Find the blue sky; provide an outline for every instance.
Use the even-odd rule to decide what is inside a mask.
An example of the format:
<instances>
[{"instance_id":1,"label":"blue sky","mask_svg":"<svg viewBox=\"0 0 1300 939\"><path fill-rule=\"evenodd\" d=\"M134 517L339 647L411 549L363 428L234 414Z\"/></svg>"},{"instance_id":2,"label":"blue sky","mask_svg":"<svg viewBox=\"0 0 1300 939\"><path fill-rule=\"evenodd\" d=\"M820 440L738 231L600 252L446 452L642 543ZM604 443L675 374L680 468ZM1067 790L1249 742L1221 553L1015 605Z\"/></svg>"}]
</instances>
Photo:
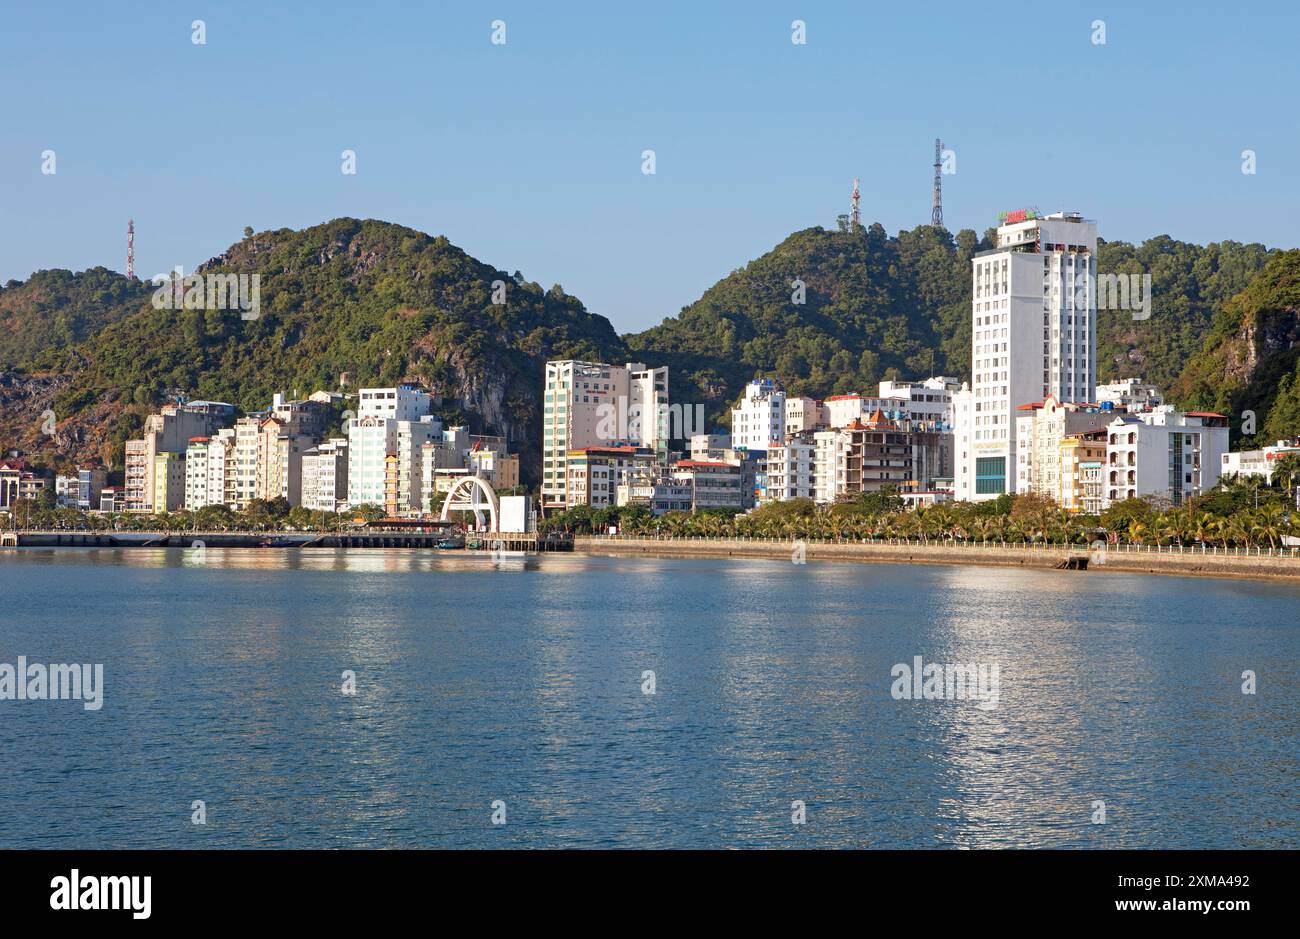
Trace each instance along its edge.
<instances>
[{"instance_id":1,"label":"blue sky","mask_svg":"<svg viewBox=\"0 0 1300 939\"><path fill-rule=\"evenodd\" d=\"M1300 65L1294 51L1300 16L1295 3L1063 3L1021 4L814 2L656 3L230 3L7 4L0 25L0 281L52 267L124 269L126 221L136 219L138 276L201 263L239 239L243 228L304 227L340 216L376 217L441 234L485 262L570 291L622 331L646 328L696 299L712 283L801 228L832 224L861 176L863 217L894 232L929 220L933 139L940 135L956 155L957 173L945 178L945 219L950 230L993 226L998 211L1023 205L1083 211L1109 239L1140 241L1160 233L1199 242L1229 239L1295 248L1300 210ZM342 150L357 151L357 174L340 173ZM207 45L190 42L193 19L206 22ZM494 19L506 21L506 45L489 42ZM807 22L806 46L789 41L796 18ZM1257 174L1240 172L1245 148L1257 152ZM656 175L640 172L644 149L656 150ZM41 153L53 149L58 173L41 174ZM1093 45L1091 22L1106 23L1106 45Z\"/></svg>"}]
</instances>

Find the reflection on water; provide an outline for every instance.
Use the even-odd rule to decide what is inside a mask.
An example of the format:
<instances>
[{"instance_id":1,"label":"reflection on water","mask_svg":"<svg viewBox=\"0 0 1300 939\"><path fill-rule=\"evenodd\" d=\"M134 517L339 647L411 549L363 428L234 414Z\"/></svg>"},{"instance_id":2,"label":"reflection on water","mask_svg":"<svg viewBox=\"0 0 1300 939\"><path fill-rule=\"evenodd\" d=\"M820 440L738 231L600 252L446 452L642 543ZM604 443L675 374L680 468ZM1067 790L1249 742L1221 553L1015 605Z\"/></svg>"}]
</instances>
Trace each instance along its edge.
<instances>
[{"instance_id":1,"label":"reflection on water","mask_svg":"<svg viewBox=\"0 0 1300 939\"><path fill-rule=\"evenodd\" d=\"M1295 847L1300 815L1294 796L1297 670L1296 586L1096 573L772 561L493 555L411 550L208 549L201 553L175 549L27 549L0 553L0 661L104 662L105 708L87 713L72 702L0 701L0 847L301 846ZM998 663L1001 699L991 710L966 701L892 699L890 668L920 655L928 663ZM1260 674L1260 695L1239 693L1244 668ZM208 802L208 826L188 823L192 800ZM507 802L508 825L489 824L494 799ZM1107 825L1089 824L1095 800L1107 802ZM808 824L791 825L793 801L807 804ZM356 674L356 695L342 693L344 671ZM655 672L656 694L642 693L644 672Z\"/></svg>"}]
</instances>

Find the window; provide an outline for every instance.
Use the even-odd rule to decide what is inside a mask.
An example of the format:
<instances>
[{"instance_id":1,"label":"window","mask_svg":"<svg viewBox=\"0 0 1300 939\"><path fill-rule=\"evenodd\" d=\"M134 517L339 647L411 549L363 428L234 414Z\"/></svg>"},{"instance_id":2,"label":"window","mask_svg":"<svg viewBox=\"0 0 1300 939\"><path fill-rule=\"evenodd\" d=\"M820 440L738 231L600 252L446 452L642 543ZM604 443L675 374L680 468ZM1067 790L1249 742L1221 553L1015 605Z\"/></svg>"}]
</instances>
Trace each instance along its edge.
<instances>
[{"instance_id":1,"label":"window","mask_svg":"<svg viewBox=\"0 0 1300 939\"><path fill-rule=\"evenodd\" d=\"M993 494L1005 492L1005 457L976 458L976 494Z\"/></svg>"}]
</instances>

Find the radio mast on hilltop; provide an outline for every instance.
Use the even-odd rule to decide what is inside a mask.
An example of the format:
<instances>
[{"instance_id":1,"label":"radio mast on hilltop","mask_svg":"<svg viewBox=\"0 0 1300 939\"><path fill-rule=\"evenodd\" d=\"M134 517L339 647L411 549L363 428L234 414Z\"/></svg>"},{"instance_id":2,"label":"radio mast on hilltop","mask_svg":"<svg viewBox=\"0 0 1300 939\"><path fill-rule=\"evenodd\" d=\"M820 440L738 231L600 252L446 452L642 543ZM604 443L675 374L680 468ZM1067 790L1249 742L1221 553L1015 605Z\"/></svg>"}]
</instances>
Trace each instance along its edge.
<instances>
[{"instance_id":1,"label":"radio mast on hilltop","mask_svg":"<svg viewBox=\"0 0 1300 939\"><path fill-rule=\"evenodd\" d=\"M932 226L942 228L943 224L941 189L941 163L942 141L936 137L935 144L935 158L933 166L934 172L932 198Z\"/></svg>"},{"instance_id":2,"label":"radio mast on hilltop","mask_svg":"<svg viewBox=\"0 0 1300 939\"><path fill-rule=\"evenodd\" d=\"M128 222L127 243L127 252L126 275L129 279L134 277L134 226L133 219Z\"/></svg>"},{"instance_id":3,"label":"radio mast on hilltop","mask_svg":"<svg viewBox=\"0 0 1300 939\"><path fill-rule=\"evenodd\" d=\"M855 232L859 229L860 223L860 198L859 179L855 177L854 181L851 199L850 226L850 230Z\"/></svg>"}]
</instances>

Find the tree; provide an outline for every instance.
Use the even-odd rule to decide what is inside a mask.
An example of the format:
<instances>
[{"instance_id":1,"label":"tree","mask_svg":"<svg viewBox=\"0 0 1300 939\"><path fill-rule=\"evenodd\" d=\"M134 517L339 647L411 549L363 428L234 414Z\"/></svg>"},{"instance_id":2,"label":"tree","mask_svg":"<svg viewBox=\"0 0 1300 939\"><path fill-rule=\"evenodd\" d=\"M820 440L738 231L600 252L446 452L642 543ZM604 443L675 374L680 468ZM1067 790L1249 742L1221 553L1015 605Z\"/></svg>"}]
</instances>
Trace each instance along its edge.
<instances>
[{"instance_id":1,"label":"tree","mask_svg":"<svg viewBox=\"0 0 1300 939\"><path fill-rule=\"evenodd\" d=\"M1289 502L1296 486L1300 481L1300 454L1292 453L1286 453L1274 461L1272 472L1273 485L1283 488Z\"/></svg>"},{"instance_id":2,"label":"tree","mask_svg":"<svg viewBox=\"0 0 1300 939\"><path fill-rule=\"evenodd\" d=\"M1127 499L1112 504L1103 511L1101 521L1103 527L1112 532L1125 532L1129 530L1134 522L1145 523L1152 516L1152 509L1149 504L1139 499Z\"/></svg>"},{"instance_id":3,"label":"tree","mask_svg":"<svg viewBox=\"0 0 1300 939\"><path fill-rule=\"evenodd\" d=\"M382 519L386 517L385 509L373 503L366 503L354 508L351 513L354 521L368 523L374 522Z\"/></svg>"}]
</instances>

